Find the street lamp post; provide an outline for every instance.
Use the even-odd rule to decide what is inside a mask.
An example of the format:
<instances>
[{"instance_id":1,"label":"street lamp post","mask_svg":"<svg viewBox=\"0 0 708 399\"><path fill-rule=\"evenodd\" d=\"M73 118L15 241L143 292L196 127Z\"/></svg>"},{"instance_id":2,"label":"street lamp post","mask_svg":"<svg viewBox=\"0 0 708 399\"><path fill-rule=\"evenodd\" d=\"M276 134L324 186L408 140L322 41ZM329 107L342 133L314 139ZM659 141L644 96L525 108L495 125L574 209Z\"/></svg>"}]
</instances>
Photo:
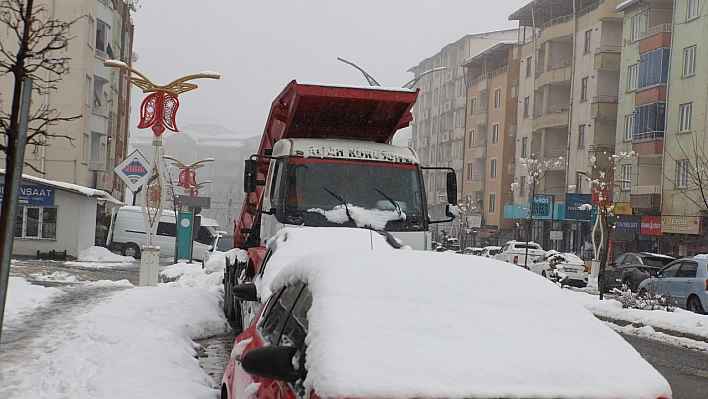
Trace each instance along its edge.
<instances>
[{"instance_id":1,"label":"street lamp post","mask_svg":"<svg viewBox=\"0 0 708 399\"><path fill-rule=\"evenodd\" d=\"M160 248L155 245L156 230L164 207L164 179L160 169L160 151L162 144L161 134L166 130L178 131L175 120L176 113L179 107L178 95L199 88L196 84L187 82L191 80L202 78L220 79L220 74L212 72L205 72L181 77L165 85L157 85L140 72L122 62L114 60L108 60L103 63L107 67L113 67L126 70L136 75L124 77L132 84L142 89L143 93L151 93L142 101L140 113L141 117L139 129L152 128L154 136L152 143L153 153L151 170L144 182L142 193L142 208L146 226L146 241L147 245L142 248L139 286L157 286Z\"/></svg>"}]
</instances>

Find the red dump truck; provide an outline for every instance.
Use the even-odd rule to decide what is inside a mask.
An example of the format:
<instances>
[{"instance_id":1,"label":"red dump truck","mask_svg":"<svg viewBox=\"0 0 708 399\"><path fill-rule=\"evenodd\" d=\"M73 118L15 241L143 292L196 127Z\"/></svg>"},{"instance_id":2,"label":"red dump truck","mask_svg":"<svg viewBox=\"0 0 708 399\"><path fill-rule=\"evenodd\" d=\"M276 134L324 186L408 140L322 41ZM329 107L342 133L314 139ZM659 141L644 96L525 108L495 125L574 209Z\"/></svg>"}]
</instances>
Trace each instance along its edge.
<instances>
[{"instance_id":1,"label":"red dump truck","mask_svg":"<svg viewBox=\"0 0 708 399\"><path fill-rule=\"evenodd\" d=\"M250 281L260 268L266 253L266 242L281 229L288 226L325 227L343 226L373 229L389 234L401 244L420 250L431 250L430 224L449 220L433 221L429 219L422 169L447 169L447 200L453 205L457 198L457 179L452 168L422 167L414 150L390 144L395 132L408 126L412 118L411 111L419 92L406 89L371 87L351 87L316 84L302 84L292 80L273 102L258 152L246 160L244 182L245 199L240 215L234 226L234 246L248 251L249 261L227 266L225 281L225 312L230 319L239 318L239 301L233 298L233 289L236 284ZM387 211L388 218L366 218L367 211Z\"/></svg>"}]
</instances>

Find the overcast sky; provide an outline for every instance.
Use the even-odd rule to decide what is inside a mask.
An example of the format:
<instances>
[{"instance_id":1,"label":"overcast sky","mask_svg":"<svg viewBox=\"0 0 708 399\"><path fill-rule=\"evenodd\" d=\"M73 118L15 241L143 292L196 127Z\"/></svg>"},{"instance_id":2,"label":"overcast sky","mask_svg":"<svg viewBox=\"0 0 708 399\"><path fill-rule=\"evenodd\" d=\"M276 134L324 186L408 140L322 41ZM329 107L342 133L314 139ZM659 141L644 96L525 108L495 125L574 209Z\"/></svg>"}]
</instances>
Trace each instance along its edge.
<instances>
[{"instance_id":1,"label":"overcast sky","mask_svg":"<svg viewBox=\"0 0 708 399\"><path fill-rule=\"evenodd\" d=\"M414 76L406 70L436 53L443 47L467 34L517 27L516 21L508 21L508 16L529 1L525 0L490 1L486 0L268 0L263 1L223 0L141 0L139 10L133 14L135 27L134 50L140 58L133 66L155 82L163 84L185 75L207 71L220 72L221 80L202 79L194 81L200 86L197 90L180 95L180 106L177 116L177 127L189 124L218 124L243 135L261 135L271 103L289 81L353 85L368 85L361 72L335 59L340 57L356 63L370 74L383 86L400 87ZM131 134L138 133L139 106L144 96L139 89L133 88Z\"/></svg>"}]
</instances>

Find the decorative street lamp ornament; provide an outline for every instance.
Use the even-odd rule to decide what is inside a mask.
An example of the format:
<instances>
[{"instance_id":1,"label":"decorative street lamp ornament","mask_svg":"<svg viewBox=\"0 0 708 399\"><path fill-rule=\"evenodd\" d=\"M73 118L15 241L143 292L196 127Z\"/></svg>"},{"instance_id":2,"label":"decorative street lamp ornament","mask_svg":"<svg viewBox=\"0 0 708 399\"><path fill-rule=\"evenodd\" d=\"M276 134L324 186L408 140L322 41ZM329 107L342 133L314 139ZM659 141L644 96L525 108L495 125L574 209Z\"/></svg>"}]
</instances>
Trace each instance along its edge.
<instances>
[{"instance_id":1,"label":"decorative street lamp ornament","mask_svg":"<svg viewBox=\"0 0 708 399\"><path fill-rule=\"evenodd\" d=\"M140 112L141 118L138 128L143 129L151 127L155 137L152 143L153 153L153 160L152 167L149 173L149 179L144 180L142 208L146 226L146 239L147 245L142 249L140 276L139 285L157 285L157 278L159 263L159 248L155 244L156 233L158 225L164 206L164 181L158 161L162 144L161 134L167 129L176 132L178 131L175 119L179 104L177 96L182 93L196 89L197 85L187 81L200 78L220 79L220 74L213 72L205 72L181 77L165 85L159 85L154 83L144 75L121 61L107 60L103 66L123 69L137 76L125 76L126 80L142 89L143 93L151 93L143 101Z\"/></svg>"},{"instance_id":2,"label":"decorative street lamp ornament","mask_svg":"<svg viewBox=\"0 0 708 399\"><path fill-rule=\"evenodd\" d=\"M156 92L147 96L142 102L140 112L140 123L138 126L139 129L145 129L151 127L153 132L158 137L167 129L177 133L178 130L175 119L177 111L179 107L179 101L176 95L170 93Z\"/></svg>"}]
</instances>

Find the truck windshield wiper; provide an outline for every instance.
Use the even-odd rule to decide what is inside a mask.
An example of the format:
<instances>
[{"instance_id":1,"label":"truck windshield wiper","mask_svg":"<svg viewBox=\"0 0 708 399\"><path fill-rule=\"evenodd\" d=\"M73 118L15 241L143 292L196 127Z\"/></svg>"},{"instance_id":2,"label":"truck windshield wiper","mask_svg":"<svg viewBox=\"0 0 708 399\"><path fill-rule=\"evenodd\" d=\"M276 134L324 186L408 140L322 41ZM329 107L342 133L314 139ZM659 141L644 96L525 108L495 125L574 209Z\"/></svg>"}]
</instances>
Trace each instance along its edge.
<instances>
[{"instance_id":1,"label":"truck windshield wiper","mask_svg":"<svg viewBox=\"0 0 708 399\"><path fill-rule=\"evenodd\" d=\"M352 218L348 209L348 207L346 202L342 197L335 193L325 187L322 187L323 189L339 201L345 207L346 215L348 216L349 220L356 223Z\"/></svg>"},{"instance_id":2,"label":"truck windshield wiper","mask_svg":"<svg viewBox=\"0 0 708 399\"><path fill-rule=\"evenodd\" d=\"M380 194L392 204L400 217L402 212L399 204L396 202L390 197L380 190L375 188L373 189L378 192Z\"/></svg>"}]
</instances>

